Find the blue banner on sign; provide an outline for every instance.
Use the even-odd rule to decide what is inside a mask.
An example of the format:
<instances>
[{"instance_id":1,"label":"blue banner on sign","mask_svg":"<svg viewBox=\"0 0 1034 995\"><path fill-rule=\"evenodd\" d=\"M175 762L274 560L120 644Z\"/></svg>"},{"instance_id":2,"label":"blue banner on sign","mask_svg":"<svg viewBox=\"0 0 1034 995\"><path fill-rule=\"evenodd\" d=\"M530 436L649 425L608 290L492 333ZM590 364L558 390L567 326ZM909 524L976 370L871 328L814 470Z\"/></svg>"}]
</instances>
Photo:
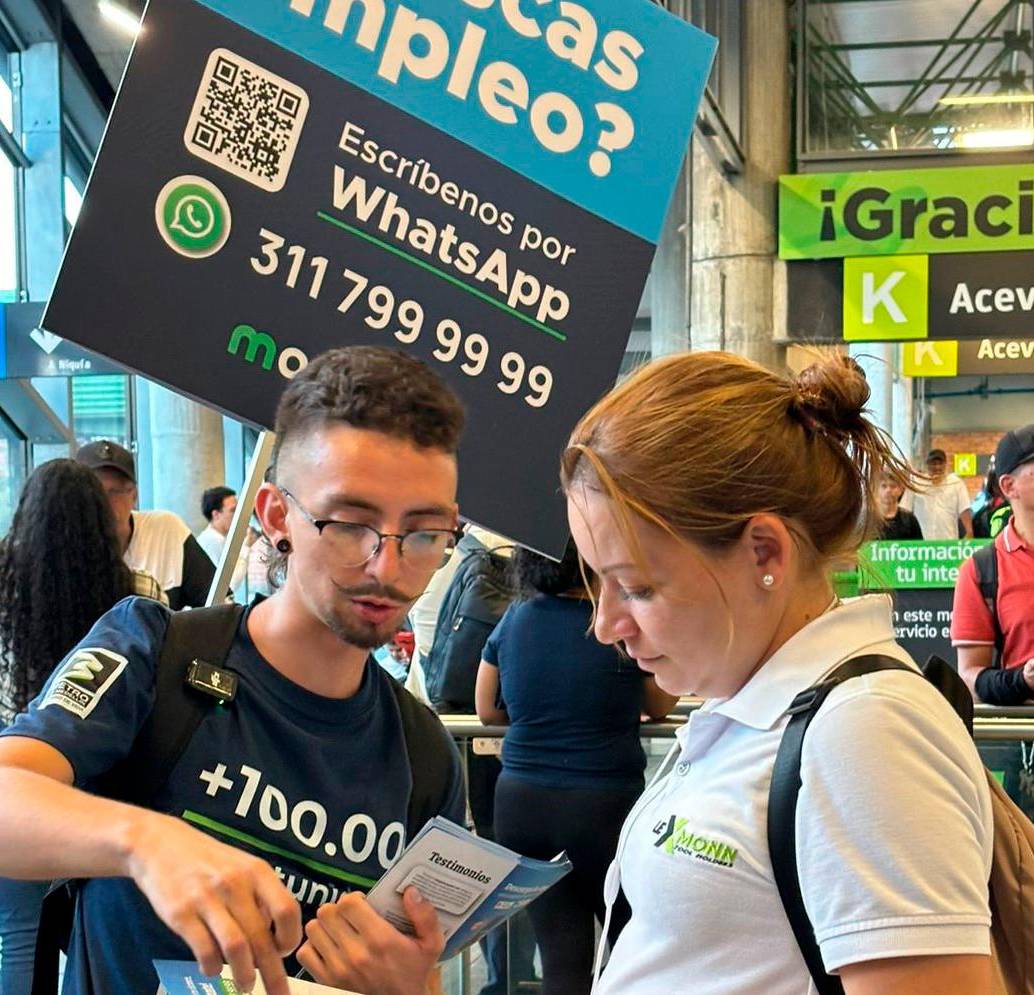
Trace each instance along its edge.
<instances>
[{"instance_id":1,"label":"blue banner on sign","mask_svg":"<svg viewBox=\"0 0 1034 995\"><path fill-rule=\"evenodd\" d=\"M715 39L646 0L593 0L589 5L543 0L522 6L513 0L421 0L417 8L392 0L201 0L208 8L450 134L577 205L653 243L657 242L717 45Z\"/></svg>"}]
</instances>

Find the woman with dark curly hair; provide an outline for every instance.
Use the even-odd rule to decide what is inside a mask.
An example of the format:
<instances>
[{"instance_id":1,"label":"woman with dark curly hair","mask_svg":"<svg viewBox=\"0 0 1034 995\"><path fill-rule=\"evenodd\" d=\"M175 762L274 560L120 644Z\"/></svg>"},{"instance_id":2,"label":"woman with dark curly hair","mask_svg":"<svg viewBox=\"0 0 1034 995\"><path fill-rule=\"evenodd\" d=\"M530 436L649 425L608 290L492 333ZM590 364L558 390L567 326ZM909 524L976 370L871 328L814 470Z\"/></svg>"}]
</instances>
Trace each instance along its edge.
<instances>
[{"instance_id":1,"label":"woman with dark curly hair","mask_svg":"<svg viewBox=\"0 0 1034 995\"><path fill-rule=\"evenodd\" d=\"M502 771L495 792L495 824L497 841L527 856L548 859L565 849L574 867L569 875L528 906L542 960L542 995L587 995L590 989L596 922L604 919L604 879L623 821L644 786L645 757L639 731L641 714L661 719L678 700L658 689L653 679L615 647L600 644L591 633L593 611L574 544L570 542L559 564L522 548L515 553L512 564L522 596L506 612L486 644L476 686L476 710L484 723L508 725L502 756ZM620 910L611 920L611 936L615 939L625 922Z\"/></svg>"},{"instance_id":2,"label":"woman with dark curly hair","mask_svg":"<svg viewBox=\"0 0 1034 995\"><path fill-rule=\"evenodd\" d=\"M9 533L0 544L0 728L6 726L41 691L52 670L87 633L96 620L122 598L136 594L168 602L156 581L148 574L131 571L123 561L109 502L94 471L71 460L61 458L42 465L26 480ZM0 995L21 995L31 989L39 905L47 885L0 879Z\"/></svg>"}]
</instances>

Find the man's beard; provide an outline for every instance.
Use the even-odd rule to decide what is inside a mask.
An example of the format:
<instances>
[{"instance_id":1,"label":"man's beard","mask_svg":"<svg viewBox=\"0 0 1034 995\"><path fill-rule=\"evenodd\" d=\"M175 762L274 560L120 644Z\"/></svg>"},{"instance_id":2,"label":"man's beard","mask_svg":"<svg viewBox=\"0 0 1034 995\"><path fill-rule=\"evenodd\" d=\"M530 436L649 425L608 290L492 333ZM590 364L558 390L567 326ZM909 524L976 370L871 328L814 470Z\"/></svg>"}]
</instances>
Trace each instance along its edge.
<instances>
[{"instance_id":1,"label":"man's beard","mask_svg":"<svg viewBox=\"0 0 1034 995\"><path fill-rule=\"evenodd\" d=\"M360 649L373 650L387 643L403 626L404 618L397 621L379 626L359 620L353 621L342 618L333 613L322 620L340 641Z\"/></svg>"},{"instance_id":2,"label":"man's beard","mask_svg":"<svg viewBox=\"0 0 1034 995\"><path fill-rule=\"evenodd\" d=\"M347 644L362 649L373 650L390 641L403 627L408 609L395 621L390 621L379 625L357 618L347 618L343 610L340 614L332 608L327 611L322 620L338 639ZM382 587L378 585L369 585L353 588L346 588L335 585L339 593L349 598L369 597L390 600L410 607L415 598L392 587Z\"/></svg>"}]
</instances>

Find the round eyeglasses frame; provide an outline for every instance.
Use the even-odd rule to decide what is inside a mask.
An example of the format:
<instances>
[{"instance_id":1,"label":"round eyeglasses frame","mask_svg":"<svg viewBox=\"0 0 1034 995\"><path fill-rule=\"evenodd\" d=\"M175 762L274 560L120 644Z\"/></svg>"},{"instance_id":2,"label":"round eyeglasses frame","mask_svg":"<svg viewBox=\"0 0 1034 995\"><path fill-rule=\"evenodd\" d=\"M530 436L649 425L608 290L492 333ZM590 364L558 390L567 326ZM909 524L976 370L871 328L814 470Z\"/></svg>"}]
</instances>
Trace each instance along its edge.
<instances>
[{"instance_id":1,"label":"round eyeglasses frame","mask_svg":"<svg viewBox=\"0 0 1034 995\"><path fill-rule=\"evenodd\" d=\"M373 527L365 524L331 519L317 519L307 510L291 492L282 486L278 489L290 500L309 523L316 528L318 534L322 537L326 528L332 526L346 526L356 529L364 529L377 536L377 542L370 555L364 559L354 563L342 564L351 567L362 566L374 559L380 554L384 541L391 538L398 542L399 554L403 563L407 562L405 554L406 540L415 535L448 535L454 543L446 549L441 562L443 566L449 559L463 534L463 529L420 529L400 534L384 533Z\"/></svg>"}]
</instances>

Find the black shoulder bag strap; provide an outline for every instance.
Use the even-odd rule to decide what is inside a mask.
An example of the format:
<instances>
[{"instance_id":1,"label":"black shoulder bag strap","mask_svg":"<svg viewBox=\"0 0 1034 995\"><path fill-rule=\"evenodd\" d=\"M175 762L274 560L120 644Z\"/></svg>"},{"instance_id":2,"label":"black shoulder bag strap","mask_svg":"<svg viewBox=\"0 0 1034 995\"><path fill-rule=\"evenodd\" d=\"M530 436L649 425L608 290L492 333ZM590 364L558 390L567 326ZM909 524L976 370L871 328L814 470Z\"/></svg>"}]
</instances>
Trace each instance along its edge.
<instances>
[{"instance_id":1,"label":"black shoulder bag strap","mask_svg":"<svg viewBox=\"0 0 1034 995\"><path fill-rule=\"evenodd\" d=\"M452 772L452 755L447 742L449 735L434 712L411 694L397 681L389 679L400 711L407 755L411 771L412 787L407 813L407 843L412 840L428 820L439 814L445 801Z\"/></svg>"},{"instance_id":2,"label":"black shoulder bag strap","mask_svg":"<svg viewBox=\"0 0 1034 995\"><path fill-rule=\"evenodd\" d=\"M998 572L998 561L996 549L996 542L992 541L989 545L980 548L973 556L975 571L981 595L991 615L994 627L995 649L995 657L994 666L1000 666L1004 649L1004 633L1000 624L997 608L997 599L999 583Z\"/></svg>"},{"instance_id":3,"label":"black shoulder bag strap","mask_svg":"<svg viewBox=\"0 0 1034 995\"><path fill-rule=\"evenodd\" d=\"M847 680L882 670L904 670L914 672L912 668L892 658L878 655L867 655L847 661L835 669L826 679L798 694L788 710L790 719L782 738L775 762L769 794L767 825L768 843L775 881L789 922L819 995L843 995L844 989L838 977L827 974L813 928L804 904L798 872L796 850L796 812L801 783L800 771L804 737L808 727L828 695L835 687Z\"/></svg>"},{"instance_id":4,"label":"black shoulder bag strap","mask_svg":"<svg viewBox=\"0 0 1034 995\"><path fill-rule=\"evenodd\" d=\"M189 687L188 671L196 660L221 669L230 652L244 609L242 605L224 604L206 608L172 613L157 668L154 707L137 735L128 757L105 778L100 793L135 804L145 804L163 786L203 720L216 705L215 698Z\"/></svg>"}]
</instances>

